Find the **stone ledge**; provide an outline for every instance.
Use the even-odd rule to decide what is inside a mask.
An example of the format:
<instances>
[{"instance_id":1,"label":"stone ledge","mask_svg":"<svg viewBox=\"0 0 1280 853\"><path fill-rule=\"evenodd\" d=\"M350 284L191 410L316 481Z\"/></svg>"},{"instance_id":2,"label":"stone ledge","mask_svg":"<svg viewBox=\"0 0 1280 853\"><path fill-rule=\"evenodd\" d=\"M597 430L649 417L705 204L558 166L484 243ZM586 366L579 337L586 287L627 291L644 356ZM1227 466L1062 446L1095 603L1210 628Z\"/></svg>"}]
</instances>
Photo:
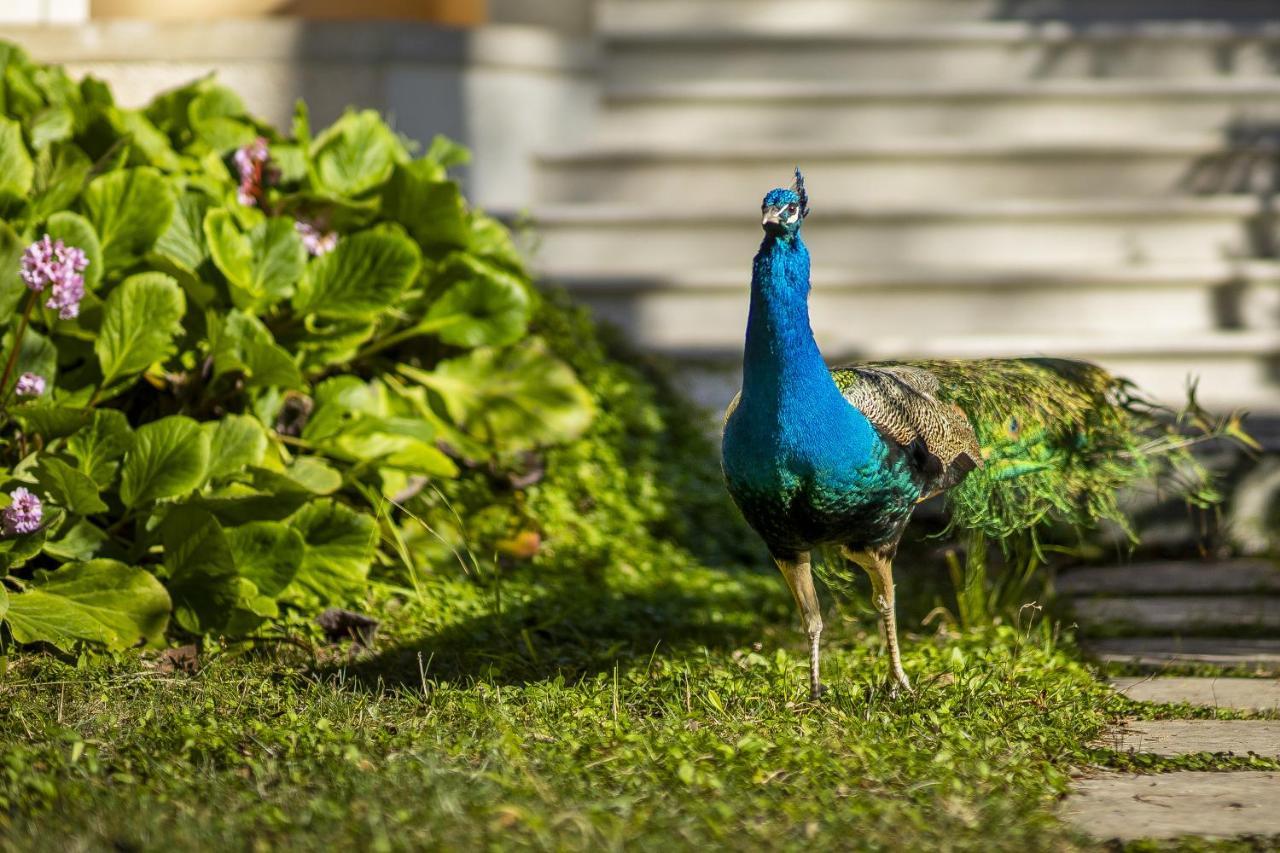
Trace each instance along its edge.
<instances>
[{"instance_id":1,"label":"stone ledge","mask_svg":"<svg viewBox=\"0 0 1280 853\"><path fill-rule=\"evenodd\" d=\"M282 61L386 64L404 62L580 73L594 72L597 62L596 50L588 40L565 37L537 27L495 24L468 30L413 22L363 21L313 21L285 18L191 22L154 22L135 20L98 21L76 26L6 26L5 36L17 42L38 60L74 63L126 62L205 62L221 64L240 62Z\"/></svg>"},{"instance_id":2,"label":"stone ledge","mask_svg":"<svg viewBox=\"0 0 1280 853\"><path fill-rule=\"evenodd\" d=\"M1113 678L1109 682L1114 689L1135 701L1163 703L1185 703L1206 707L1253 711L1280 711L1280 680L1266 679L1232 678L1154 677Z\"/></svg>"},{"instance_id":3,"label":"stone ledge","mask_svg":"<svg viewBox=\"0 0 1280 853\"><path fill-rule=\"evenodd\" d=\"M1244 755L1253 754L1269 758L1280 758L1280 721L1264 720L1137 720L1108 732L1097 741L1097 746L1122 752L1148 753L1163 756L1178 756L1204 753Z\"/></svg>"}]
</instances>

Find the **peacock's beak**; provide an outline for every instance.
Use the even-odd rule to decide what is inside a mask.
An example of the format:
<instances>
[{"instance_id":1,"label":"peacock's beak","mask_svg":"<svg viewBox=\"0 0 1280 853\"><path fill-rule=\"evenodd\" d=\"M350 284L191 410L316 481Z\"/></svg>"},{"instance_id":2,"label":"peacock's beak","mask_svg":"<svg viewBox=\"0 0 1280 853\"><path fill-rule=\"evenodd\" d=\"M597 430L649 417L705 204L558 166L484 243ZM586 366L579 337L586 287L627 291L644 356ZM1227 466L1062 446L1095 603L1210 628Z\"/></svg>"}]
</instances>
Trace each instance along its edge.
<instances>
[{"instance_id":1,"label":"peacock's beak","mask_svg":"<svg viewBox=\"0 0 1280 853\"><path fill-rule=\"evenodd\" d=\"M783 226L780 218L781 208L773 207L768 207L763 212L762 223L762 227L768 230L780 230Z\"/></svg>"}]
</instances>

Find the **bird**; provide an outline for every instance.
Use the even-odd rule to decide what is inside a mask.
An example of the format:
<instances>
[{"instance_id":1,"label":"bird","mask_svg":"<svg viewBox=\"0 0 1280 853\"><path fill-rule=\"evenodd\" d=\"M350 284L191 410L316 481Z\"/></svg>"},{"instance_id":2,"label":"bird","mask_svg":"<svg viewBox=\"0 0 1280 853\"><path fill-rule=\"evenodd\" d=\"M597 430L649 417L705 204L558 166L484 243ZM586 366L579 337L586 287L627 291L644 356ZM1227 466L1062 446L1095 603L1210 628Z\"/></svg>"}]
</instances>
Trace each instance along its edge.
<instances>
[{"instance_id":1,"label":"bird","mask_svg":"<svg viewBox=\"0 0 1280 853\"><path fill-rule=\"evenodd\" d=\"M816 343L809 319L810 257L800 232L811 210L803 176L797 166L792 185L769 190L762 202L763 239L753 261L741 389L724 414L721 448L722 471L729 495L764 543L796 601L809 642L809 688L813 701L824 695L819 663L823 618L813 579L816 553L834 551L866 572L887 647L891 693L913 690L902 665L896 625L893 561L912 512L922 501L946 493L951 528L1006 543L1055 521L1082 527L1108 518L1127 528L1116 491L1140 479L1177 467L1194 472L1183 493L1212 501L1211 489L1158 407L1145 401L1134 385L1087 361L1050 357L874 362L829 368Z\"/></svg>"}]
</instances>

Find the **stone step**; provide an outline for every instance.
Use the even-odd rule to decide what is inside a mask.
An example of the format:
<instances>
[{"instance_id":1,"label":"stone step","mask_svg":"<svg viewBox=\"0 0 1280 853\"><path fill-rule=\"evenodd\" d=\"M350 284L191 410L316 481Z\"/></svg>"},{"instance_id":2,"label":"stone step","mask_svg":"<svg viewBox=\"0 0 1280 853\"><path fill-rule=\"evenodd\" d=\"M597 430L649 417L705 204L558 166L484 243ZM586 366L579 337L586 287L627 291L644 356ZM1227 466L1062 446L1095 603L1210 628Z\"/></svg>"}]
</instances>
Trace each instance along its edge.
<instances>
[{"instance_id":1,"label":"stone step","mask_svg":"<svg viewBox=\"0 0 1280 853\"><path fill-rule=\"evenodd\" d=\"M1097 773L1073 782L1071 794L1061 804L1060 815L1079 831L1102 840L1168 839L1187 835L1220 838L1248 835L1270 836L1280 833L1280 772L1258 771L1224 772L1180 771L1158 774Z\"/></svg>"},{"instance_id":2,"label":"stone step","mask_svg":"<svg viewBox=\"0 0 1280 853\"><path fill-rule=\"evenodd\" d=\"M1100 598L1081 598L1072 600L1072 610L1081 627L1087 632L1096 629L1183 633L1234 632L1244 630L1266 630L1280 632L1280 597L1227 595L1214 596L1156 596Z\"/></svg>"},{"instance_id":3,"label":"stone step","mask_svg":"<svg viewBox=\"0 0 1280 853\"><path fill-rule=\"evenodd\" d=\"M1086 265L1134 266L1212 261L1253 255L1256 248L1247 223L1261 210L1258 199L1240 196L1148 200L1119 198L1068 200L940 201L918 205L870 205L822 196L820 184L811 184L816 213L805 224L805 240L818 264L829 267L933 266L945 259L963 259L964 265L1045 269ZM689 199L686 204L648 205L581 204L538 207L533 215L541 240L533 262L540 268L575 274L607 268L617 274L652 273L680 269L747 267L759 244L758 199L749 206L712 206L716 200ZM761 196L768 186L754 190Z\"/></svg>"},{"instance_id":4,"label":"stone step","mask_svg":"<svg viewBox=\"0 0 1280 853\"><path fill-rule=\"evenodd\" d=\"M1136 595L1280 593L1280 566L1264 560L1200 561L1189 560L1131 564L1124 566L1092 567L1072 569L1058 575L1055 581L1056 591L1062 595L1078 596L1099 595Z\"/></svg>"},{"instance_id":5,"label":"stone step","mask_svg":"<svg viewBox=\"0 0 1280 853\"><path fill-rule=\"evenodd\" d=\"M1280 680L1245 678L1147 677L1112 678L1109 683L1118 691L1134 701L1176 704L1184 703L1198 706L1246 711L1271 712L1280 710Z\"/></svg>"},{"instance_id":6,"label":"stone step","mask_svg":"<svg viewBox=\"0 0 1280 853\"><path fill-rule=\"evenodd\" d=\"M604 29L607 81L663 83L690 80L849 80L992 81L1091 78L1213 79L1268 78L1280 73L1274 54L1280 43L1280 25L1198 21L1071 24L1064 22L980 21L902 24L801 21L783 27L747 18L727 18L693 26L674 26L666 21L617 25Z\"/></svg>"},{"instance_id":7,"label":"stone step","mask_svg":"<svg viewBox=\"0 0 1280 853\"><path fill-rule=\"evenodd\" d=\"M824 325L817 340L830 364L885 359L1013 357L1041 354L1088 359L1136 383L1148 396L1172 406L1184 404L1188 376L1200 378L1198 400L1211 410L1225 411L1242 406L1256 413L1280 414L1280 396L1276 392L1274 365L1280 357L1280 335L1273 333L1224 332L1163 338L1102 336L1076 337L1061 335L990 335L914 337L908 329L874 329L861 326L855 316L838 328L833 322ZM729 333L708 328L707 334L678 347L657 347L648 337L632 334L640 345L681 363L675 379L682 390L711 412L722 412L740 387L743 325L733 346L707 344ZM640 322L639 331L652 332L652 328Z\"/></svg>"},{"instance_id":8,"label":"stone step","mask_svg":"<svg viewBox=\"0 0 1280 853\"><path fill-rule=\"evenodd\" d=\"M1195 80L1191 81L1083 80L1020 81L984 84L908 82L687 81L667 84L618 84L607 89L596 140L601 143L638 145L736 140L772 141L782 137L827 144L853 139L866 141L925 136L1055 140L1081 140L1153 138L1229 128L1240 134L1258 133L1280 118L1280 78L1265 80Z\"/></svg>"},{"instance_id":9,"label":"stone step","mask_svg":"<svg viewBox=\"0 0 1280 853\"><path fill-rule=\"evenodd\" d=\"M1235 145L1216 135L1176 138L1070 142L987 139L907 139L822 145L757 145L725 140L717 144L592 146L548 152L538 159L535 194L545 204L592 202L664 204L675 198L712 199L736 207L757 204L764 188L786 181L797 164L824 198L856 200L860 203L928 203L940 198L1008 199L1029 198L1166 197L1177 193L1245 193L1270 165L1273 152L1264 145Z\"/></svg>"},{"instance_id":10,"label":"stone step","mask_svg":"<svg viewBox=\"0 0 1280 853\"><path fill-rule=\"evenodd\" d=\"M1280 675L1280 639L1192 637L1126 637L1089 639L1082 641L1083 649L1102 662L1135 666L1156 670L1178 665L1207 665L1231 669L1248 670L1260 675Z\"/></svg>"},{"instance_id":11,"label":"stone step","mask_svg":"<svg viewBox=\"0 0 1280 853\"><path fill-rule=\"evenodd\" d=\"M1209 6L1202 0L1041 0L1013 2L1006 0L788 0L784 4L773 0L605 0L597 5L597 28L608 33L663 28L679 32L733 22L782 32L873 25L999 20L1062 21L1082 22L1204 19L1208 17L1224 21L1267 21L1276 18L1275 0L1234 0Z\"/></svg>"},{"instance_id":12,"label":"stone step","mask_svg":"<svg viewBox=\"0 0 1280 853\"><path fill-rule=\"evenodd\" d=\"M1251 754L1266 758L1280 758L1280 721L1262 720L1138 720L1110 730L1096 741L1096 746L1124 753L1143 753L1170 757L1205 753L1247 756Z\"/></svg>"},{"instance_id":13,"label":"stone step","mask_svg":"<svg viewBox=\"0 0 1280 853\"><path fill-rule=\"evenodd\" d=\"M908 331L917 336L1000 333L1014 327L1022 333L1131 336L1133 316L1142 315L1147 335L1209 334L1227 324L1263 330L1272 317L1280 317L1280 278L1274 265L1189 264L1184 266L1079 270L980 270L952 269L816 270L810 299L812 323L824 340L865 334L867 329ZM593 305L598 313L653 345L670 348L691 345L739 347L748 312L749 270L737 269L649 276L618 276L605 271L572 275L548 273L547 277Z\"/></svg>"}]
</instances>

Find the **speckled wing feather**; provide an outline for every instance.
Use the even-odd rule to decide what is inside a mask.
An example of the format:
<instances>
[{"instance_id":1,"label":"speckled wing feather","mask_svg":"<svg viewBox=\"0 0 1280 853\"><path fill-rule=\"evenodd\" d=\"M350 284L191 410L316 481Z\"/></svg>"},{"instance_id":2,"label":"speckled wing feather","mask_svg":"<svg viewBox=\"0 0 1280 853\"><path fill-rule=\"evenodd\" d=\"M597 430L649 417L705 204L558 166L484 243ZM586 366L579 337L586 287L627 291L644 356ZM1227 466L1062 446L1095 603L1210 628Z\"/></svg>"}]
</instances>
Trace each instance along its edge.
<instances>
[{"instance_id":1,"label":"speckled wing feather","mask_svg":"<svg viewBox=\"0 0 1280 853\"><path fill-rule=\"evenodd\" d=\"M982 455L973 426L964 411L953 402L940 398L941 387L938 378L924 367L909 364L887 363L845 367L833 370L833 377L845 398L863 413L882 434L905 449L925 484L924 497L929 497L955 485L971 470L982 465Z\"/></svg>"}]
</instances>

